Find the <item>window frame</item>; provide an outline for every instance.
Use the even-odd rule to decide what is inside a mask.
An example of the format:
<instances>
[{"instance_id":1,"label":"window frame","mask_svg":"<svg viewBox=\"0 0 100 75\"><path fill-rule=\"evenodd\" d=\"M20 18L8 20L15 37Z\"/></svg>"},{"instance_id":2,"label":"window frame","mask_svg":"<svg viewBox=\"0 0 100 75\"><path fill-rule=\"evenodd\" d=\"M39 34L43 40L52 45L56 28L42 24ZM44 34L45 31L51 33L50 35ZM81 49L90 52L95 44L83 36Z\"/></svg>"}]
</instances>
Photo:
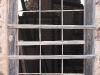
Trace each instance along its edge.
<instances>
[{"instance_id":1,"label":"window frame","mask_svg":"<svg viewBox=\"0 0 100 75\"><path fill-rule=\"evenodd\" d=\"M27 26L21 25L23 26L18 25L18 19L17 14L18 16L18 10L16 9L18 6L17 0L8 0L8 65L9 63L8 70L8 75L18 75L18 65L19 65L18 63L19 59L25 59L25 57L18 56L19 50L18 52L19 48L18 45L28 45L26 41L26 43L22 42L19 42L17 36L18 38L18 28L27 28ZM84 51L84 55L77 55L79 56L75 55L77 56L72 55L74 56L70 55L71 56L66 55L69 60L69 58L71 59L75 59L75 58L77 59L81 57L81 59L84 59L84 74L82 75L94 75L93 68L94 70L94 57L95 59L94 50L94 31L95 27L94 22L94 10L95 0L85 0L85 11L84 16L85 14L84 24L85 22L84 26L80 27L82 26L75 27L75 29L77 28L84 29L84 34L85 34L84 38L85 42L87 43L84 43L84 41L80 41L83 43L81 44L85 44L84 46L85 50ZM60 27L61 26L57 26L59 30L62 27L63 30L63 28L67 28L68 30L68 26L62 26ZM44 28L48 27L49 29L49 26L38 26L38 28ZM36 58L33 56L31 56L27 58L30 58L28 59L33 58L31 59L35 58L34 59ZM61 43L61 45L65 43L63 42L57 42L54 44L59 43ZM64 42L67 44L70 42L68 41L66 41ZM35 28L35 26L33 27L34 26L29 26L30 29L31 27ZM69 29L72 29L74 27L70 27L69 25ZM76 41L70 41L73 44ZM58 55L57 57L53 57L56 59L56 58L60 58ZM29 43L30 45L34 44L34 42L31 43L33 44ZM57 28L53 26L52 26L52 28ZM63 55L62 58L64 58ZM44 42L43 44L45 44ZM39 56L38 58L40 58ZM44 56L43 58L45 58ZM70 75L69 73L68 75ZM76 75L78 75L77 73Z\"/></svg>"}]
</instances>

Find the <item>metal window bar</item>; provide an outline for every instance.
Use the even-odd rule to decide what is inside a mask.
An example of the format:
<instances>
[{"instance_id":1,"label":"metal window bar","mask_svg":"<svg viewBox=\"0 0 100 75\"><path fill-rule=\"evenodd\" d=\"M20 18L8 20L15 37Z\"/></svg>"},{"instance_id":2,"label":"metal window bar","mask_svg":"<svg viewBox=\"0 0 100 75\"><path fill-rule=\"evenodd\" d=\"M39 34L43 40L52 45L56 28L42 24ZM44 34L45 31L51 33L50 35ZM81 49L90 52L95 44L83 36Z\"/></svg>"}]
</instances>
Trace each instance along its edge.
<instances>
[{"instance_id":1,"label":"metal window bar","mask_svg":"<svg viewBox=\"0 0 100 75\"><path fill-rule=\"evenodd\" d=\"M63 27L63 0L61 0L61 21L62 19L61 23ZM61 61L61 69L62 75L63 75L63 58ZM63 41L63 29L62 27L61 34L62 32L61 38L62 43ZM62 45L62 57L63 55L63 43Z\"/></svg>"},{"instance_id":2,"label":"metal window bar","mask_svg":"<svg viewBox=\"0 0 100 75\"><path fill-rule=\"evenodd\" d=\"M41 73L41 75L63 75L60 73ZM24 75L22 74L26 75L30 75L34 74L38 75L40 73L19 73L20 75ZM77 74L71 73L67 74L62 74L65 75L83 75L85 74L75 73Z\"/></svg>"},{"instance_id":3,"label":"metal window bar","mask_svg":"<svg viewBox=\"0 0 100 75\"><path fill-rule=\"evenodd\" d=\"M89 25L85 26L87 25L81 26L71 25L67 26L69 25L66 26L66 24L64 27L63 22L63 12L66 11L86 11L85 9L83 10L75 9L77 10L63 10L63 0L61 0L61 10L41 10L41 0L39 0L39 10L31 11L17 11L20 12L39 12L39 25L34 25L28 24L28 26L23 24L24 25L19 24L21 25L18 24L14 25L12 24L8 25L8 28L11 29L17 28L17 39L18 37L18 33L19 29L32 29L36 28L37 30L39 27L39 42L32 42L18 41L18 38L17 40L18 44L17 42L18 52L19 50L19 46L27 45L25 46L32 45L40 45L40 56L27 56L15 55L14 57L14 55L7 57L10 59L18 59L19 62L19 59L29 59L27 60L32 59L40 59L40 69L39 73L17 73L19 74L23 74L21 75L26 74L24 75L30 74L28 75L34 74L38 74L42 75L42 74L44 75L44 73L41 73L41 59L62 59L62 68L61 75L85 75L83 74L64 74L63 71L63 59L92 59L96 56L94 55L65 55L64 57L63 52L63 45L66 44L85 44L85 41L83 40L79 41L81 40L77 41L64 41L63 38L63 29L82 29L86 30L88 29L92 30L90 29L95 29L95 26ZM61 25L63 26L57 25L41 25L41 12L60 12L62 13L61 16L62 14L61 18L62 16L61 20L62 24ZM46 44L47 41L41 41L41 29L62 29L61 34L62 32L61 41L48 41L48 44L47 42ZM54 44L54 45L58 44L62 45L62 55L60 56L52 56L54 55L48 56L42 56L41 53L41 45L51 45ZM53 73L52 72L51 75L56 75L56 72L55 74ZM57 75L60 75L58 72ZM50 73L46 73L49 74L51 74ZM84 14L86 14L85 12ZM85 15L84 16L85 18ZM85 23L85 20L84 21ZM85 36L85 33L84 34Z\"/></svg>"},{"instance_id":4,"label":"metal window bar","mask_svg":"<svg viewBox=\"0 0 100 75\"><path fill-rule=\"evenodd\" d=\"M41 12L56 12L69 11L85 11L81 9L80 10L76 9L72 10L41 10ZM35 10L33 11L17 11L20 12L39 12L39 10Z\"/></svg>"},{"instance_id":5,"label":"metal window bar","mask_svg":"<svg viewBox=\"0 0 100 75\"><path fill-rule=\"evenodd\" d=\"M40 29L38 28L43 29L94 29L97 28L93 25L41 25L27 24L19 24L21 25L17 24L8 24L8 28L17 29L15 28L24 29Z\"/></svg>"},{"instance_id":6,"label":"metal window bar","mask_svg":"<svg viewBox=\"0 0 100 75\"><path fill-rule=\"evenodd\" d=\"M39 0L39 25L41 25L41 0ZM41 75L41 60L40 58L39 67L40 65L39 71L40 75ZM39 28L39 37L41 43L41 28ZM40 57L41 55L41 44L40 46Z\"/></svg>"}]
</instances>

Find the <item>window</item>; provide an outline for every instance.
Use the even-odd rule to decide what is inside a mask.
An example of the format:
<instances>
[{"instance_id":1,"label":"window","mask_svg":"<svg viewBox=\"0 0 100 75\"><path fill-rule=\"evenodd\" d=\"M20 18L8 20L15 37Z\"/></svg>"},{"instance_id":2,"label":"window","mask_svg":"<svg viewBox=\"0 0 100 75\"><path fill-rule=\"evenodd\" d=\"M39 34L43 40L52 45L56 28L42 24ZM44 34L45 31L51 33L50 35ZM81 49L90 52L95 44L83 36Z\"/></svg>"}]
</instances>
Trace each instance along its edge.
<instances>
[{"instance_id":1,"label":"window","mask_svg":"<svg viewBox=\"0 0 100 75\"><path fill-rule=\"evenodd\" d=\"M94 51L94 28L95 30L94 21L94 0L9 0L8 3L9 3L8 12L8 52L9 66L9 70L8 75L93 75L93 70L94 56L95 58ZM18 10L18 7L21 7L22 10Z\"/></svg>"}]
</instances>

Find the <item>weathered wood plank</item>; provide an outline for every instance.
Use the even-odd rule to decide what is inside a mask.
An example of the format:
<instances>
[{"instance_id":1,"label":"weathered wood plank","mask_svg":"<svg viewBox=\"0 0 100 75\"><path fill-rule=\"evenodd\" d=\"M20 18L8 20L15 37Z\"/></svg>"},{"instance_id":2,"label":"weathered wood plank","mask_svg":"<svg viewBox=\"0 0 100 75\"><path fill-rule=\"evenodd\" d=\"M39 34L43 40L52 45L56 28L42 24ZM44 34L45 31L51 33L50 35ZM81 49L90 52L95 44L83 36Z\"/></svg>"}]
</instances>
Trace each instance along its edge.
<instances>
[{"instance_id":1,"label":"weathered wood plank","mask_svg":"<svg viewBox=\"0 0 100 75\"><path fill-rule=\"evenodd\" d=\"M94 26L94 20L93 22L94 18L94 2L95 4L94 0L85 0L85 25L89 26L88 25ZM93 54L94 54L94 30L85 30L85 38L86 44L84 54L88 55ZM90 60L91 59L88 59L84 60L85 65L84 68L84 74L87 75L94 75L93 70L94 66L93 68L93 63L94 59Z\"/></svg>"},{"instance_id":2,"label":"weathered wood plank","mask_svg":"<svg viewBox=\"0 0 100 75\"><path fill-rule=\"evenodd\" d=\"M85 41L83 40L74 40L70 41L40 41L42 42L36 41L19 41L17 44L17 45L22 46L37 45L60 45L64 44L68 45L73 44L85 44Z\"/></svg>"},{"instance_id":3,"label":"weathered wood plank","mask_svg":"<svg viewBox=\"0 0 100 75\"><path fill-rule=\"evenodd\" d=\"M17 35L16 29L8 29L8 55L17 55L16 44L16 33ZM17 24L17 0L8 0L9 4L8 9L8 24ZM13 59L9 59L8 62L8 69L9 67L8 71L8 75L17 75L17 68L18 70L17 61L16 59L11 60Z\"/></svg>"},{"instance_id":4,"label":"weathered wood plank","mask_svg":"<svg viewBox=\"0 0 100 75\"><path fill-rule=\"evenodd\" d=\"M27 60L32 59L92 59L96 56L94 55L40 55L42 56L38 55L24 55L16 56L13 55L9 56L9 59L23 59Z\"/></svg>"},{"instance_id":5,"label":"weathered wood plank","mask_svg":"<svg viewBox=\"0 0 100 75\"><path fill-rule=\"evenodd\" d=\"M95 26L87 25L89 26L77 25L39 25L25 24L20 24L14 25L10 24L9 23L8 28L15 28L28 29L39 29L37 28L46 29L95 29Z\"/></svg>"}]
</instances>

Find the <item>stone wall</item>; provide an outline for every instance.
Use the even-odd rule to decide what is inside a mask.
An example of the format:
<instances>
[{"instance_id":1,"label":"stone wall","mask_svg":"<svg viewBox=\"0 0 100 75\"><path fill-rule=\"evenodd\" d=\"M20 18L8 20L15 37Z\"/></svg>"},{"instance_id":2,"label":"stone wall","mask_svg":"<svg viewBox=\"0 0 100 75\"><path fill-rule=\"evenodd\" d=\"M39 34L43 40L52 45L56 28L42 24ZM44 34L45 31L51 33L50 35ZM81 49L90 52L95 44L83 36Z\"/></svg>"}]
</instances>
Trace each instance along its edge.
<instances>
[{"instance_id":1,"label":"stone wall","mask_svg":"<svg viewBox=\"0 0 100 75\"><path fill-rule=\"evenodd\" d=\"M7 20L6 11L7 9L6 8L7 2L6 4L7 0L0 0L0 75L7 75L7 29L6 18Z\"/></svg>"},{"instance_id":2,"label":"stone wall","mask_svg":"<svg viewBox=\"0 0 100 75\"><path fill-rule=\"evenodd\" d=\"M95 5L96 3L95 8L95 23L96 27L95 32L95 52L96 56L95 63L95 73L94 71L95 74L93 75L100 75L100 0L96 0L96 1Z\"/></svg>"}]
</instances>

